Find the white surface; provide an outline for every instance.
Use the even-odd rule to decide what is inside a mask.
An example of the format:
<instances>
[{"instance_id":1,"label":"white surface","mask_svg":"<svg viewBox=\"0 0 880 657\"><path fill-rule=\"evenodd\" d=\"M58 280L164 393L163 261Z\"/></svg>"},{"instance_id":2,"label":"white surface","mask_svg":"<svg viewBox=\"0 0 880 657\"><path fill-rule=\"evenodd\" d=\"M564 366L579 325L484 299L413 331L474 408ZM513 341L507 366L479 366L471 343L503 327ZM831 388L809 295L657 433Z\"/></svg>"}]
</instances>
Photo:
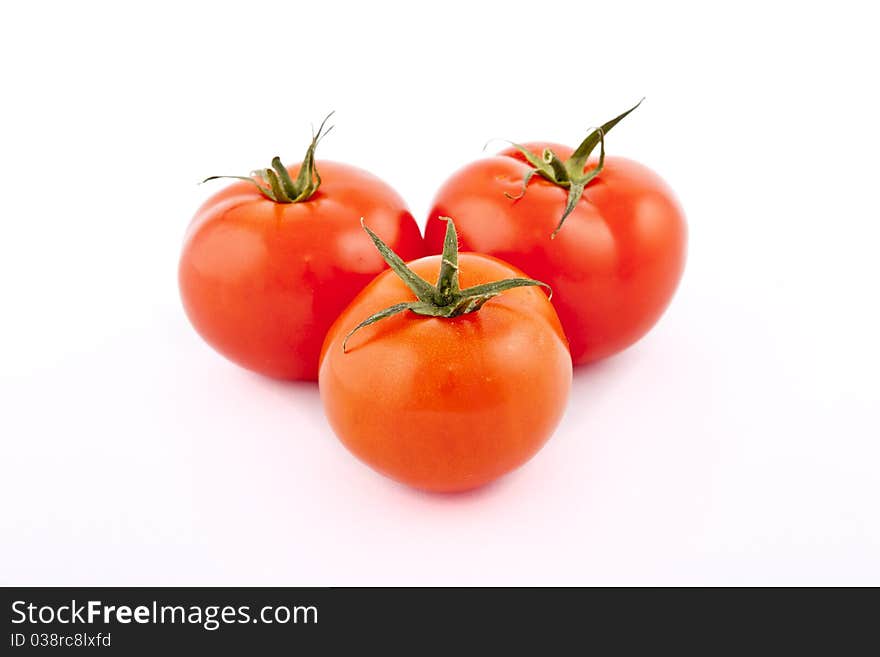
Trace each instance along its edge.
<instances>
[{"instance_id":1,"label":"white surface","mask_svg":"<svg viewBox=\"0 0 880 657\"><path fill-rule=\"evenodd\" d=\"M324 5L320 11L289 3L248 8L240 3L154 6L6 3L0 13L2 184L0 442L0 584L58 584L880 584L880 418L878 149L877 42L867 4L737 3L727 10L708 4L473 3ZM652 165L677 190L690 218L690 258L680 293L654 333L623 355L576 374L570 411L554 438L530 464L489 488L461 496L422 495L380 478L347 453L324 423L315 386L278 384L238 369L211 351L187 325L176 292L176 262L183 230L200 201L218 188L194 184L206 174L245 172L279 153L289 162L301 157L310 123L335 108L337 129L321 146L319 157L348 161L380 175L404 194L421 223L435 188L493 137L577 142L587 128L617 114L643 95L648 99L608 140L609 150Z\"/></svg>"}]
</instances>

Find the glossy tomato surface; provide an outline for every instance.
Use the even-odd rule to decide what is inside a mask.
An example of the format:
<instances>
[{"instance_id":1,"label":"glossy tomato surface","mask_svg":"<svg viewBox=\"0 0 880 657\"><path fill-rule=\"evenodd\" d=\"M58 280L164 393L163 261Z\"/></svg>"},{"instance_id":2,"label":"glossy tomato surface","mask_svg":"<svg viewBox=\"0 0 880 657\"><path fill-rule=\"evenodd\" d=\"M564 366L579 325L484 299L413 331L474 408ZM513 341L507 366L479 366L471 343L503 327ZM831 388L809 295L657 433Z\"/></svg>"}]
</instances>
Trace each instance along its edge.
<instances>
[{"instance_id":1,"label":"glossy tomato surface","mask_svg":"<svg viewBox=\"0 0 880 657\"><path fill-rule=\"evenodd\" d=\"M460 169L438 190L429 217L425 236L429 254L441 251L446 222L438 218L448 216L456 220L462 249L489 254L514 264L530 276L548 283L553 289L552 299L568 337L574 364L583 364L609 356L638 341L655 323L667 307L682 276L686 254L687 229L683 211L671 190L657 174L633 160L608 156L603 171L591 183L555 238L550 238L565 208L568 191L536 175L532 179L525 194L516 201L506 197L505 192L514 196L521 192L523 178L530 167L514 148L493 157L478 160ZM565 160L572 149L558 144L531 143L524 146L539 154L547 146ZM595 159L587 164L586 171L596 166Z\"/></svg>"},{"instance_id":2,"label":"glossy tomato surface","mask_svg":"<svg viewBox=\"0 0 880 657\"><path fill-rule=\"evenodd\" d=\"M383 181L363 170L341 163L318 161L322 184L310 199L297 203L277 203L264 197L248 182L233 183L213 196L199 209L188 229L179 266L179 283L183 304L193 325L207 342L232 361L255 372L281 379L316 380L320 348L331 323L363 287L387 267L359 223L363 216L404 259L423 255L423 242L418 228L401 197ZM300 166L288 168L294 179Z\"/></svg>"},{"instance_id":3,"label":"glossy tomato surface","mask_svg":"<svg viewBox=\"0 0 880 657\"><path fill-rule=\"evenodd\" d=\"M571 362L562 328L546 295L536 287L515 288L491 299L478 311L449 319L418 315L407 311L361 329L350 338L345 353L341 345L347 333L372 314L394 304L413 300L413 295L392 271L383 273L355 299L331 328L323 349L319 381L325 412L337 436L355 455L382 474L409 485L431 491L459 491L481 486L525 463L549 438L564 411L571 384ZM461 287L521 276L520 271L495 259L473 254L459 255ZM429 281L437 278L441 257L432 256L408 264L413 270Z\"/></svg>"}]
</instances>

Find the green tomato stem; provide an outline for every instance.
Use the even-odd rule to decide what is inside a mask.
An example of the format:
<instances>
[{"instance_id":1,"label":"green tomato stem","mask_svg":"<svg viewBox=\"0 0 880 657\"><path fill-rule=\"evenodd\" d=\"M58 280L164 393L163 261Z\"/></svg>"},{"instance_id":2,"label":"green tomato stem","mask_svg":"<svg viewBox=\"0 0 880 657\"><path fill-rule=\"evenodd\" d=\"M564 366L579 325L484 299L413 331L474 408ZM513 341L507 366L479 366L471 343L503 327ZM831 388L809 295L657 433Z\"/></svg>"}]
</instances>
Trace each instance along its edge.
<instances>
[{"instance_id":1,"label":"green tomato stem","mask_svg":"<svg viewBox=\"0 0 880 657\"><path fill-rule=\"evenodd\" d=\"M458 251L458 238L453 219L441 216L447 223L440 269L436 285L432 285L410 269L396 253L389 247L361 220L361 224L390 268L407 286L415 296L417 300L395 304L378 312L363 320L343 338L342 349L346 352L348 340L360 329L397 314L408 311L418 315L448 319L478 311L490 299L510 289L527 286L541 286L550 290L549 286L540 281L524 278L512 278L482 284L461 290L459 284Z\"/></svg>"},{"instance_id":2,"label":"green tomato stem","mask_svg":"<svg viewBox=\"0 0 880 657\"><path fill-rule=\"evenodd\" d=\"M213 176L206 178L202 183L218 179L236 179L252 183L262 196L277 203L295 203L307 201L320 188L321 180L315 160L315 151L320 140L330 132L334 126L324 128L333 111L322 121L316 133L313 129L312 137L296 179L292 179L287 169L277 156L272 159L270 167L254 171L251 176Z\"/></svg>"},{"instance_id":3,"label":"green tomato stem","mask_svg":"<svg viewBox=\"0 0 880 657\"><path fill-rule=\"evenodd\" d=\"M644 98L633 107L611 120L591 131L567 160L563 161L551 149L547 149L540 155L530 151L520 144L512 143L512 146L518 150L532 167L524 177L521 192L515 196L505 192L506 196L514 201L523 197L533 176L537 174L552 183L569 191L565 208L556 228L551 235L551 239L556 237L567 218L574 209L581 198L588 183L594 179L604 168L605 156L605 135L623 119L638 107ZM584 171L589 158L597 146L601 149L597 165L589 171Z\"/></svg>"}]
</instances>

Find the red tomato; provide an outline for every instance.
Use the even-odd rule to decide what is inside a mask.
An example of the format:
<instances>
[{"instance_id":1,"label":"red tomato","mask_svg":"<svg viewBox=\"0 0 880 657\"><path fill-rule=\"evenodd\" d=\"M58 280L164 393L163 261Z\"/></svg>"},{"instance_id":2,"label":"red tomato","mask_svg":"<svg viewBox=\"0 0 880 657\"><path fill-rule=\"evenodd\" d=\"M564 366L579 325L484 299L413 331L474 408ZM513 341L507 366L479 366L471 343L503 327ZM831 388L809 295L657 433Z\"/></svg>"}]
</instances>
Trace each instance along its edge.
<instances>
[{"instance_id":1,"label":"red tomato","mask_svg":"<svg viewBox=\"0 0 880 657\"><path fill-rule=\"evenodd\" d=\"M429 252L438 252L443 242L444 223L438 217L449 216L456 220L463 249L489 254L514 264L528 274L549 284L553 291L553 302L567 334L574 364L591 362L611 355L634 343L654 325L669 303L681 277L685 263L687 232L683 211L670 189L656 173L634 161L618 157L606 157L601 172L592 179L553 239L554 234L566 207L570 190L534 174L521 197L512 199L522 192L524 178L532 167L516 148L508 148L495 156L473 162L452 175L436 194L426 227L426 242ZM572 148L556 144L530 143L523 146L537 155L549 148L563 161L572 155ZM582 171L595 170L597 159L590 159Z\"/></svg>"},{"instance_id":2,"label":"red tomato","mask_svg":"<svg viewBox=\"0 0 880 657\"><path fill-rule=\"evenodd\" d=\"M214 194L198 211L188 229L179 268L179 284L184 307L194 327L208 343L233 362L259 373L281 379L316 380L320 348L331 323L363 287L385 268L384 262L360 227L363 216L407 259L423 255L423 243L416 223L399 195L379 178L349 165L313 159L316 136L305 160L311 195L298 202L275 202L256 187L259 182L271 194L267 171L253 181L240 181ZM302 165L287 168L292 180L296 181Z\"/></svg>"},{"instance_id":3,"label":"red tomato","mask_svg":"<svg viewBox=\"0 0 880 657\"><path fill-rule=\"evenodd\" d=\"M475 308L467 300L424 304L416 301L412 290L392 271L386 271L361 292L330 329L322 353L319 384L326 415L339 438L355 455L382 474L412 486L431 491L459 491L483 485L526 462L548 439L564 411L571 383L571 362L562 328L547 296L535 287L517 287L481 300L482 305ZM513 277L522 284L522 273L504 262L479 254L463 254L458 262L462 289ZM441 270L441 255L409 262L410 270L423 279L434 280ZM440 281L427 296L436 295L445 288ZM464 310L456 316L446 310L453 306ZM386 318L367 324L363 320L373 321L377 312Z\"/></svg>"}]
</instances>

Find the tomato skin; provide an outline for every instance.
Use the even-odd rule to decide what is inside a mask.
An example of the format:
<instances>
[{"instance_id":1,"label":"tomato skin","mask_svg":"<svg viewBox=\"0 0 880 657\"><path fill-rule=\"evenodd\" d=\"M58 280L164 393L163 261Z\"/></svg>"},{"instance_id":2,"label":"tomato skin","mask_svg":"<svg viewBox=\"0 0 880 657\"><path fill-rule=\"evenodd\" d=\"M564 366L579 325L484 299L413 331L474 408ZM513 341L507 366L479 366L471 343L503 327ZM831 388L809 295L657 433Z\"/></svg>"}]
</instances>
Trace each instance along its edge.
<instances>
[{"instance_id":1,"label":"tomato skin","mask_svg":"<svg viewBox=\"0 0 880 657\"><path fill-rule=\"evenodd\" d=\"M323 182L315 194L305 202L281 204L265 198L248 182L237 182L219 191L201 206L188 228L179 265L179 286L184 307L194 327L217 351L243 367L274 378L292 380L316 380L320 349L329 326L346 306L386 265L359 224L364 216L404 258L420 257L425 251L418 227L400 196L380 179L356 167L323 160L317 165ZM299 169L298 165L287 168L294 179Z\"/></svg>"},{"instance_id":2,"label":"tomato skin","mask_svg":"<svg viewBox=\"0 0 880 657\"><path fill-rule=\"evenodd\" d=\"M503 194L519 195L523 178L530 167L515 149L505 149L497 156L474 161L451 176L436 194L426 227L426 243L429 253L440 252L446 223L438 218L447 215L455 220L462 248L492 255L517 266L530 276L548 283L553 289L553 302L567 334L574 364L589 363L621 351L641 338L658 320L670 302L683 273L686 255L687 228L683 211L670 188L658 175L640 163L621 157L607 156L603 170L587 187L584 195L554 240L550 237L564 211L568 191L534 175L523 198L511 200ZM529 143L524 146L539 154L547 146L563 159L569 158L572 148L551 143ZM596 165L595 159L587 163L587 171Z\"/></svg>"},{"instance_id":3,"label":"tomato skin","mask_svg":"<svg viewBox=\"0 0 880 657\"><path fill-rule=\"evenodd\" d=\"M454 492L481 486L516 468L533 456L551 435L566 406L572 378L571 362L561 325L545 294L535 287L511 289L488 301L479 311L448 319L402 313L361 329L349 339L346 353L341 349L344 336L363 319L395 303L414 300L412 294L392 271L384 272L359 295L333 325L324 344L319 377L320 391L326 414L336 434L351 452L382 474L419 489L440 492ZM523 275L506 263L481 255L464 253L458 256L462 287ZM431 256L408 264L415 272L430 281L437 278L441 256Z\"/></svg>"}]
</instances>

